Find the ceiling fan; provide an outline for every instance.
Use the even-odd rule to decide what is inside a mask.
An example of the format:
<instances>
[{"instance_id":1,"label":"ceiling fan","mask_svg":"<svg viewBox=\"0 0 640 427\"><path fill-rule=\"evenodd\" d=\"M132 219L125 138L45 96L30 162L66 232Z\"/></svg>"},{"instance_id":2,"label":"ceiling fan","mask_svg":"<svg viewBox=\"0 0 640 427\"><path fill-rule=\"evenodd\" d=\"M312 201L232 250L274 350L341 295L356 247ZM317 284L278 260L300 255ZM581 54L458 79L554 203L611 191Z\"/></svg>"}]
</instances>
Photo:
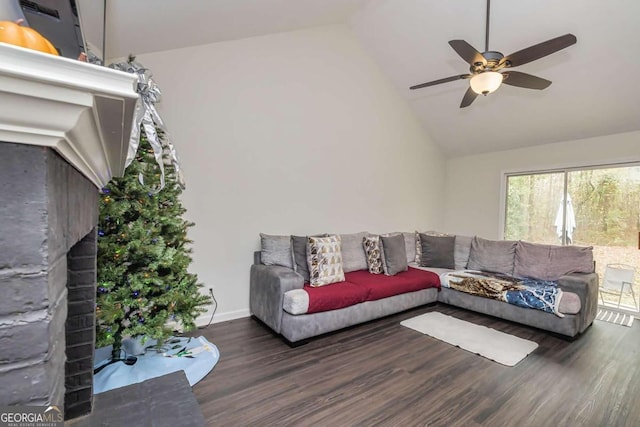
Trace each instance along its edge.
<instances>
[{"instance_id":1,"label":"ceiling fan","mask_svg":"<svg viewBox=\"0 0 640 427\"><path fill-rule=\"evenodd\" d=\"M575 44L577 40L574 34L566 34L526 48L506 56L499 52L489 50L489 32L490 0L487 0L485 44L485 52L481 53L464 40L450 40L449 44L461 58L470 64L470 74L462 74L412 86L409 88L413 90L462 79L470 79L470 85L463 98L459 108L464 108L470 105L479 94L486 95L498 89L502 83L523 88L542 90L549 86L552 82L545 79L521 72L508 70L500 72L501 70L523 65L551 54Z\"/></svg>"}]
</instances>

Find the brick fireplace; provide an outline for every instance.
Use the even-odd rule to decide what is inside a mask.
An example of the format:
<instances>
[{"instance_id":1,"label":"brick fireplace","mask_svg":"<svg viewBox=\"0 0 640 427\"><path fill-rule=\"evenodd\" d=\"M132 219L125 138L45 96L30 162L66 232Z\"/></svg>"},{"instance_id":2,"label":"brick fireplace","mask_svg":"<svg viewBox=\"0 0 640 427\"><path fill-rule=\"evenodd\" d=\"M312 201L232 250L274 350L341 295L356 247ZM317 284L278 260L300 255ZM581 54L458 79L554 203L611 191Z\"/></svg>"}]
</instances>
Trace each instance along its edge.
<instances>
[{"instance_id":1,"label":"brick fireplace","mask_svg":"<svg viewBox=\"0 0 640 427\"><path fill-rule=\"evenodd\" d=\"M96 237L95 229L98 215L98 192L95 186L50 148L0 142L0 198L3 202L0 213L0 285L5 301L0 310L0 364L4 381L12 385L9 393L2 394L2 404L55 405L64 407L67 419L91 411L93 350L95 327Z\"/></svg>"},{"instance_id":2,"label":"brick fireplace","mask_svg":"<svg viewBox=\"0 0 640 427\"><path fill-rule=\"evenodd\" d=\"M113 177L123 174L137 93L135 89L136 76L106 68L11 46L0 43L0 296L0 406L55 405L64 410L66 420L91 412L95 323L96 253L96 228L98 217L98 191Z\"/></svg>"}]
</instances>

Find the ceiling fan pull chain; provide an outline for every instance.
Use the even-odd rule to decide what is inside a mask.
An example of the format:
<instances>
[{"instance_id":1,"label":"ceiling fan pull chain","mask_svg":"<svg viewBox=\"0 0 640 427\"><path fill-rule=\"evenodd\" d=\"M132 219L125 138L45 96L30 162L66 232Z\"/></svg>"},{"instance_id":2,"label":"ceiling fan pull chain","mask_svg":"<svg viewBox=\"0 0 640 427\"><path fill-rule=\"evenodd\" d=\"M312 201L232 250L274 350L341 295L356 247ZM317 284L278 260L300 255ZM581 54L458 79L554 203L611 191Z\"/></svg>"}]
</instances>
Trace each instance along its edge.
<instances>
[{"instance_id":1,"label":"ceiling fan pull chain","mask_svg":"<svg viewBox=\"0 0 640 427\"><path fill-rule=\"evenodd\" d=\"M489 51L489 35L490 5L490 0L487 0L486 22L485 46L485 52Z\"/></svg>"}]
</instances>

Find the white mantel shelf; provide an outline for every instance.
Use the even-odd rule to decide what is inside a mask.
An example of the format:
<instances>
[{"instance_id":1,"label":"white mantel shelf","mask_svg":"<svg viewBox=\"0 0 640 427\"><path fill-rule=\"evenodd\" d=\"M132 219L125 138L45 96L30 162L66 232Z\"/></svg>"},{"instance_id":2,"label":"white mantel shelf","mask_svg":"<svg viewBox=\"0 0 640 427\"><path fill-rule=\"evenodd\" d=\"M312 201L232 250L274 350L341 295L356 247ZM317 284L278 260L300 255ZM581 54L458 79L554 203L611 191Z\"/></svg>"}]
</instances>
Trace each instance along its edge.
<instances>
[{"instance_id":1,"label":"white mantel shelf","mask_svg":"<svg viewBox=\"0 0 640 427\"><path fill-rule=\"evenodd\" d=\"M0 141L51 147L82 173L100 189L113 177L123 176L136 101L138 96L135 90L137 79L135 75L99 66L18 47L0 42Z\"/></svg>"}]
</instances>

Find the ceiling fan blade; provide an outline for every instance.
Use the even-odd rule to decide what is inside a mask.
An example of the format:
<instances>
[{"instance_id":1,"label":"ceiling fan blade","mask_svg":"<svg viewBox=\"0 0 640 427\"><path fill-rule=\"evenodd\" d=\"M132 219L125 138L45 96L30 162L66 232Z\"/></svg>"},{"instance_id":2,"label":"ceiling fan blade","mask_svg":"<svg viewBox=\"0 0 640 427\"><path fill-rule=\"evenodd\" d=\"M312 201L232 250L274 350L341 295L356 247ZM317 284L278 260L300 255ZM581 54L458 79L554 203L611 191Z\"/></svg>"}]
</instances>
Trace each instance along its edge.
<instances>
[{"instance_id":1,"label":"ceiling fan blade","mask_svg":"<svg viewBox=\"0 0 640 427\"><path fill-rule=\"evenodd\" d=\"M461 75L453 76L433 81L416 85L410 87L411 90L418 89L426 87L435 85L449 82L462 79L467 79L471 77L471 75L469 74L463 74Z\"/></svg>"},{"instance_id":2,"label":"ceiling fan blade","mask_svg":"<svg viewBox=\"0 0 640 427\"><path fill-rule=\"evenodd\" d=\"M470 105L471 105L478 95L478 94L471 89L471 87L469 87L466 92L461 102L460 107L460 108L464 108Z\"/></svg>"},{"instance_id":3,"label":"ceiling fan blade","mask_svg":"<svg viewBox=\"0 0 640 427\"><path fill-rule=\"evenodd\" d=\"M576 36L572 34L567 34L562 36L537 44L511 54L503 58L500 62L501 65L506 63L506 67L516 67L533 61L556 52L572 45L577 42Z\"/></svg>"},{"instance_id":4,"label":"ceiling fan blade","mask_svg":"<svg viewBox=\"0 0 640 427\"><path fill-rule=\"evenodd\" d=\"M450 45L458 54L464 60L471 65L482 64L480 65L485 65L488 63L482 54L464 40L452 40L448 42Z\"/></svg>"},{"instance_id":5,"label":"ceiling fan blade","mask_svg":"<svg viewBox=\"0 0 640 427\"><path fill-rule=\"evenodd\" d=\"M547 88L552 82L548 80L528 74L520 72L514 71L503 72L503 83L508 85L531 89L535 89L540 90Z\"/></svg>"}]
</instances>

